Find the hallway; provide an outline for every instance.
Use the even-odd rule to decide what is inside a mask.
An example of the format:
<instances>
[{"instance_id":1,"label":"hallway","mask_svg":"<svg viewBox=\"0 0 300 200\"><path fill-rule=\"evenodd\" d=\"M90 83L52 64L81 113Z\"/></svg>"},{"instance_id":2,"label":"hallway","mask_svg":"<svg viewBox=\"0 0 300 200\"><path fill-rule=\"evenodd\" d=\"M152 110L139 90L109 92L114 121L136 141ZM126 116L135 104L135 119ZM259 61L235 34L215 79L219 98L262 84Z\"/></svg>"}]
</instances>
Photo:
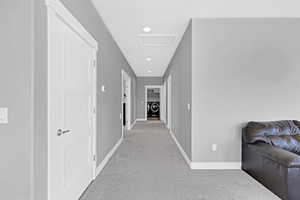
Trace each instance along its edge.
<instances>
[{"instance_id":1,"label":"hallway","mask_svg":"<svg viewBox=\"0 0 300 200\"><path fill-rule=\"evenodd\" d=\"M254 200L269 200L278 198L243 172L239 170L212 170L210 171L190 170L186 164L167 130L162 123L154 122L138 122L133 129L126 134L123 142L117 151L102 172L91 185L80 200Z\"/></svg>"}]
</instances>

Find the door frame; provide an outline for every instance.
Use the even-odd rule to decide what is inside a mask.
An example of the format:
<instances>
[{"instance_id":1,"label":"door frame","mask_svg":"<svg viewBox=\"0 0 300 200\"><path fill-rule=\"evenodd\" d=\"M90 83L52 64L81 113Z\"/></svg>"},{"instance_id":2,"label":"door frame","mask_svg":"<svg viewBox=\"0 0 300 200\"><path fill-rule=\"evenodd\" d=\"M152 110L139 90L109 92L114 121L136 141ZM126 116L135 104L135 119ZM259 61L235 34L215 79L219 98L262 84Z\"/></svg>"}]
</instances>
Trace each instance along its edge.
<instances>
[{"instance_id":1,"label":"door frame","mask_svg":"<svg viewBox=\"0 0 300 200\"><path fill-rule=\"evenodd\" d=\"M148 120L147 115L147 98L148 100L147 94L147 90L153 88L157 88L159 89L160 97L160 104L161 104L163 99L162 97L162 93L163 85L145 85L145 97L144 110L145 118L146 122ZM161 116L161 105L160 107L160 114ZM160 121L161 121L161 117L160 116Z\"/></svg>"},{"instance_id":2,"label":"door frame","mask_svg":"<svg viewBox=\"0 0 300 200\"><path fill-rule=\"evenodd\" d=\"M58 0L44 0L47 8L47 29L48 51L47 72L52 65L53 53L56 49L52 46L52 41L57 40L52 33L55 29L55 21L57 16L63 20L65 24L71 27L93 50L93 54L89 66L92 71L92 100L92 107L90 111L93 125L92 142L91 147L91 156L92 171L93 176L91 181L96 178L97 156L97 99L97 61L98 43L93 37L80 23L64 5ZM47 200L51 200L50 187L51 176L50 172L50 161L51 149L56 147L51 141L51 134L49 125L47 129L47 137L48 141L47 154L47 180L48 184L47 189ZM47 116L48 114L47 124L51 124L49 114L50 106L49 101L47 107L48 111ZM48 100L49 98L49 87L50 83L49 72L48 74Z\"/></svg>"},{"instance_id":3,"label":"door frame","mask_svg":"<svg viewBox=\"0 0 300 200\"><path fill-rule=\"evenodd\" d=\"M172 131L172 77L170 74L167 79L167 126L170 131Z\"/></svg>"},{"instance_id":4,"label":"door frame","mask_svg":"<svg viewBox=\"0 0 300 200\"><path fill-rule=\"evenodd\" d=\"M132 88L131 90L132 84L131 84L132 82L131 77L123 70L121 70L122 79L121 100L121 116L122 133L122 137L124 137L124 133L123 118L123 93L125 88L124 84L124 80L128 86L129 84L128 92L129 94L127 98L126 107L128 112L126 113L126 117L128 121L128 123L126 123L126 129L129 130L131 129L131 111L132 103L131 94Z\"/></svg>"}]
</instances>

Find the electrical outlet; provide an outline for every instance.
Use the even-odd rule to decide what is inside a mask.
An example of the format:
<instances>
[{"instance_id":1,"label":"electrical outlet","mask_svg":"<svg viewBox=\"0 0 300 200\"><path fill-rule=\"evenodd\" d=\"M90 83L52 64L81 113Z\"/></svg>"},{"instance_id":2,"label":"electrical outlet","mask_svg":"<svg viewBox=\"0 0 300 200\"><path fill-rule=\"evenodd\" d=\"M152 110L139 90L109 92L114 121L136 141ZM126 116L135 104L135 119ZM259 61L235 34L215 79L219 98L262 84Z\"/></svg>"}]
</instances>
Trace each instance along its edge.
<instances>
[{"instance_id":1,"label":"electrical outlet","mask_svg":"<svg viewBox=\"0 0 300 200\"><path fill-rule=\"evenodd\" d=\"M215 152L218 150L218 145L216 144L212 144L212 151Z\"/></svg>"}]
</instances>

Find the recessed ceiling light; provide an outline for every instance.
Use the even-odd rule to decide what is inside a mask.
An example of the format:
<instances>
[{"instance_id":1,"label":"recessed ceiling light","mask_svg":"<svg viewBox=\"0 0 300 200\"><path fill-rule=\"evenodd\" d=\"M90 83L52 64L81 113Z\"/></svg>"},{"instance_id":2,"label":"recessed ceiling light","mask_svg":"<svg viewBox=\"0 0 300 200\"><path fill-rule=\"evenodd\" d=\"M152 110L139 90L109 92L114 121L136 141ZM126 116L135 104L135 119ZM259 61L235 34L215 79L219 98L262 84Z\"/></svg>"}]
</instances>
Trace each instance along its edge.
<instances>
[{"instance_id":1,"label":"recessed ceiling light","mask_svg":"<svg viewBox=\"0 0 300 200\"><path fill-rule=\"evenodd\" d=\"M147 60L145 61L149 61L149 63L152 59L149 57L145 59Z\"/></svg>"},{"instance_id":2,"label":"recessed ceiling light","mask_svg":"<svg viewBox=\"0 0 300 200\"><path fill-rule=\"evenodd\" d=\"M146 71L149 73L150 73L153 71L151 70Z\"/></svg>"},{"instance_id":3,"label":"recessed ceiling light","mask_svg":"<svg viewBox=\"0 0 300 200\"><path fill-rule=\"evenodd\" d=\"M151 32L151 28L147 26L145 26L144 28L143 26L143 30L146 34L147 33Z\"/></svg>"}]
</instances>

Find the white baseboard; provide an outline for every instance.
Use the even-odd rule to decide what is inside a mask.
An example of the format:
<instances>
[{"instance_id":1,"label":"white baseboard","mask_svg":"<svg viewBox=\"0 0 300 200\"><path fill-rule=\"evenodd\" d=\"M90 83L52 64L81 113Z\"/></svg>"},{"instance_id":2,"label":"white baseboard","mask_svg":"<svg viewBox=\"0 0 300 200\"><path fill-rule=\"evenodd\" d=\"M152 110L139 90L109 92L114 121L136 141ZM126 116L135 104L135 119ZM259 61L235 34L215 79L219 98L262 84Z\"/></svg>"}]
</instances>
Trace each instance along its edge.
<instances>
[{"instance_id":1,"label":"white baseboard","mask_svg":"<svg viewBox=\"0 0 300 200\"><path fill-rule=\"evenodd\" d=\"M135 125L137 121L137 118L131 125L130 129L132 129Z\"/></svg>"},{"instance_id":2,"label":"white baseboard","mask_svg":"<svg viewBox=\"0 0 300 200\"><path fill-rule=\"evenodd\" d=\"M119 139L119 140L110 151L105 157L103 160L96 169L96 177L98 176L105 166L116 151L122 142L123 141L123 137Z\"/></svg>"},{"instance_id":3,"label":"white baseboard","mask_svg":"<svg viewBox=\"0 0 300 200\"><path fill-rule=\"evenodd\" d=\"M190 167L191 169L206 170L226 170L237 169L241 169L241 162L192 162L190 163Z\"/></svg>"},{"instance_id":4,"label":"white baseboard","mask_svg":"<svg viewBox=\"0 0 300 200\"><path fill-rule=\"evenodd\" d=\"M136 121L148 121L146 119L142 118L137 118Z\"/></svg>"},{"instance_id":5,"label":"white baseboard","mask_svg":"<svg viewBox=\"0 0 300 200\"><path fill-rule=\"evenodd\" d=\"M183 149L177 139L172 131L169 131L170 134L172 138L177 146L183 157L189 167L190 167L190 164L191 162L185 151Z\"/></svg>"},{"instance_id":6,"label":"white baseboard","mask_svg":"<svg viewBox=\"0 0 300 200\"><path fill-rule=\"evenodd\" d=\"M241 169L241 162L192 162L189 158L186 153L183 149L172 131L169 132L169 133L176 144L184 159L190 168L190 169L195 170L226 170Z\"/></svg>"}]
</instances>

